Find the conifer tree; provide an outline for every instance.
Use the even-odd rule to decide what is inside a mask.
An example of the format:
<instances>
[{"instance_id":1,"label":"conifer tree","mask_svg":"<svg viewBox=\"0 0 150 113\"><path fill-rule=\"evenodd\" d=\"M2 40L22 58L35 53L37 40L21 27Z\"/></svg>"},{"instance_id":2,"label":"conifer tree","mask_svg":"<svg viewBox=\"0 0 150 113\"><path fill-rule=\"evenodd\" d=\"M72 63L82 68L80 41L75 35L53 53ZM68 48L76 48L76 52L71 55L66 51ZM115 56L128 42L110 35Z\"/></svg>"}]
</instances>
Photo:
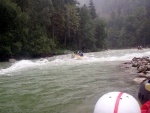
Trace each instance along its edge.
<instances>
[{"instance_id":1,"label":"conifer tree","mask_svg":"<svg viewBox=\"0 0 150 113\"><path fill-rule=\"evenodd\" d=\"M93 4L93 0L90 0L89 3L89 8L90 14L93 20L94 19L97 17L97 16L94 3Z\"/></svg>"}]
</instances>

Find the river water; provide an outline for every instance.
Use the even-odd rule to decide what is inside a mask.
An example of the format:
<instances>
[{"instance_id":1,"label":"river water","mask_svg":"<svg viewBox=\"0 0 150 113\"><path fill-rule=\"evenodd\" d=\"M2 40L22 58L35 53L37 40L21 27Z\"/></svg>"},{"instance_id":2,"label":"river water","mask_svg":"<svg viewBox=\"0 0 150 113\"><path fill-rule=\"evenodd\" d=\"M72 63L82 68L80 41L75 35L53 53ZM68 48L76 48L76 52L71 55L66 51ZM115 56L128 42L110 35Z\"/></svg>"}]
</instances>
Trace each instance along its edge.
<instances>
[{"instance_id":1,"label":"river water","mask_svg":"<svg viewBox=\"0 0 150 113\"><path fill-rule=\"evenodd\" d=\"M0 63L0 113L93 113L94 107L98 99L104 94L108 92L115 91L122 91L131 94L136 98L139 86L132 81L130 77L129 73L125 73L124 69L119 67L123 62L130 61L134 57L150 56L149 49L140 50L132 49L126 49L124 50L110 50L101 52L89 53L84 54L84 59L79 59L71 58L71 54L57 56L49 58L30 60L21 60L16 62L12 64L7 62Z\"/></svg>"}]
</instances>

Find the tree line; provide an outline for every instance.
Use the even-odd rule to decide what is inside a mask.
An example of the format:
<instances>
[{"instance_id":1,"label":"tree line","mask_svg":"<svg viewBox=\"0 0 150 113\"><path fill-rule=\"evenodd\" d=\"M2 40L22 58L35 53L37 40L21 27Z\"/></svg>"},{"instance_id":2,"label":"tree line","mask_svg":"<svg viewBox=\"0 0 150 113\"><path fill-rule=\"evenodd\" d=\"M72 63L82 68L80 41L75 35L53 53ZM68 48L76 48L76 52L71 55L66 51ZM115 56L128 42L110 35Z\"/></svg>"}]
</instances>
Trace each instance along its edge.
<instances>
[{"instance_id":1,"label":"tree line","mask_svg":"<svg viewBox=\"0 0 150 113\"><path fill-rule=\"evenodd\" d=\"M89 4L87 5L80 6L78 0L0 0L0 16L1 14L0 23L0 61L6 60L12 57L17 58L28 58L41 57L55 55L59 54L63 54L65 50L69 50L73 51L80 50L84 52L94 51L98 51L103 50L108 48L111 49L130 48L139 46L148 47L150 46L150 7L150 0L101 0L104 6L99 7L103 15L108 15L104 17L97 13L93 0L89 0ZM98 5L98 0L95 4Z\"/></svg>"},{"instance_id":2,"label":"tree line","mask_svg":"<svg viewBox=\"0 0 150 113\"><path fill-rule=\"evenodd\" d=\"M0 0L0 12L1 16L0 21L0 60L6 60L12 57L19 58L23 58L47 56L57 54L62 54L66 50L73 50L71 51L80 50L85 52L92 51L96 51L100 49L104 49L105 47L106 32L105 28L106 24L103 20L98 18L96 13L94 4L92 0L90 0L88 6L85 5L81 7L79 6L79 2L75 0Z\"/></svg>"},{"instance_id":3,"label":"tree line","mask_svg":"<svg viewBox=\"0 0 150 113\"><path fill-rule=\"evenodd\" d=\"M134 48L138 46L146 47L150 47L150 1L148 0L109 0L111 1L111 5L110 5L109 1L107 5L110 6L110 9L106 11L110 12L109 13L109 17L107 23L108 44L108 48L120 49L121 48Z\"/></svg>"}]
</instances>

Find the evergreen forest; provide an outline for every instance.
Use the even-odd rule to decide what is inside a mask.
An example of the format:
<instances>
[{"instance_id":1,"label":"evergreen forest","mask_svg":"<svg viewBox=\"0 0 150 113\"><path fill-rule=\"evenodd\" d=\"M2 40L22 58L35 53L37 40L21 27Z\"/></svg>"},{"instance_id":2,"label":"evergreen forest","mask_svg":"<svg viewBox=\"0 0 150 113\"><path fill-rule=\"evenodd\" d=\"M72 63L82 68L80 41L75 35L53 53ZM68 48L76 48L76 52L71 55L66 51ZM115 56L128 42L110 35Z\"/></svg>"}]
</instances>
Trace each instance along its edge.
<instances>
[{"instance_id":1,"label":"evergreen forest","mask_svg":"<svg viewBox=\"0 0 150 113\"><path fill-rule=\"evenodd\" d=\"M85 52L94 52L109 49L114 49L133 48L137 46L150 47L150 0L101 0L102 5L98 10L96 6L93 1L94 0L89 0L88 5L80 5L80 2L76 0L0 0L0 57L0 61L8 60L10 58L15 58L19 59L24 58L33 58L49 56L55 55L62 54L67 50L71 51L75 51L79 50Z\"/></svg>"}]
</instances>

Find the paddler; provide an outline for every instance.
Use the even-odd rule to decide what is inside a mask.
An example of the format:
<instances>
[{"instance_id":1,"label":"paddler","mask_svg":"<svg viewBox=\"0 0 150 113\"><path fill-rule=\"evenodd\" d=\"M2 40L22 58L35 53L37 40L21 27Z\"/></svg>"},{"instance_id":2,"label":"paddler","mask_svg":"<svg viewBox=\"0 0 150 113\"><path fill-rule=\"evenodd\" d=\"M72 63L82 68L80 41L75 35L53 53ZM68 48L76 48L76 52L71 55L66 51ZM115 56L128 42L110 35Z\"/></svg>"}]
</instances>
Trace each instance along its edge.
<instances>
[{"instance_id":1,"label":"paddler","mask_svg":"<svg viewBox=\"0 0 150 113\"><path fill-rule=\"evenodd\" d=\"M78 50L77 55L82 56L83 56L83 53L79 51Z\"/></svg>"},{"instance_id":2,"label":"paddler","mask_svg":"<svg viewBox=\"0 0 150 113\"><path fill-rule=\"evenodd\" d=\"M80 56L83 56L83 53L81 52L80 51L78 55Z\"/></svg>"},{"instance_id":3,"label":"paddler","mask_svg":"<svg viewBox=\"0 0 150 113\"><path fill-rule=\"evenodd\" d=\"M150 113L150 80L146 80L142 82L140 86L139 92L138 93L138 97L139 101L142 106L141 107L141 113Z\"/></svg>"}]
</instances>

